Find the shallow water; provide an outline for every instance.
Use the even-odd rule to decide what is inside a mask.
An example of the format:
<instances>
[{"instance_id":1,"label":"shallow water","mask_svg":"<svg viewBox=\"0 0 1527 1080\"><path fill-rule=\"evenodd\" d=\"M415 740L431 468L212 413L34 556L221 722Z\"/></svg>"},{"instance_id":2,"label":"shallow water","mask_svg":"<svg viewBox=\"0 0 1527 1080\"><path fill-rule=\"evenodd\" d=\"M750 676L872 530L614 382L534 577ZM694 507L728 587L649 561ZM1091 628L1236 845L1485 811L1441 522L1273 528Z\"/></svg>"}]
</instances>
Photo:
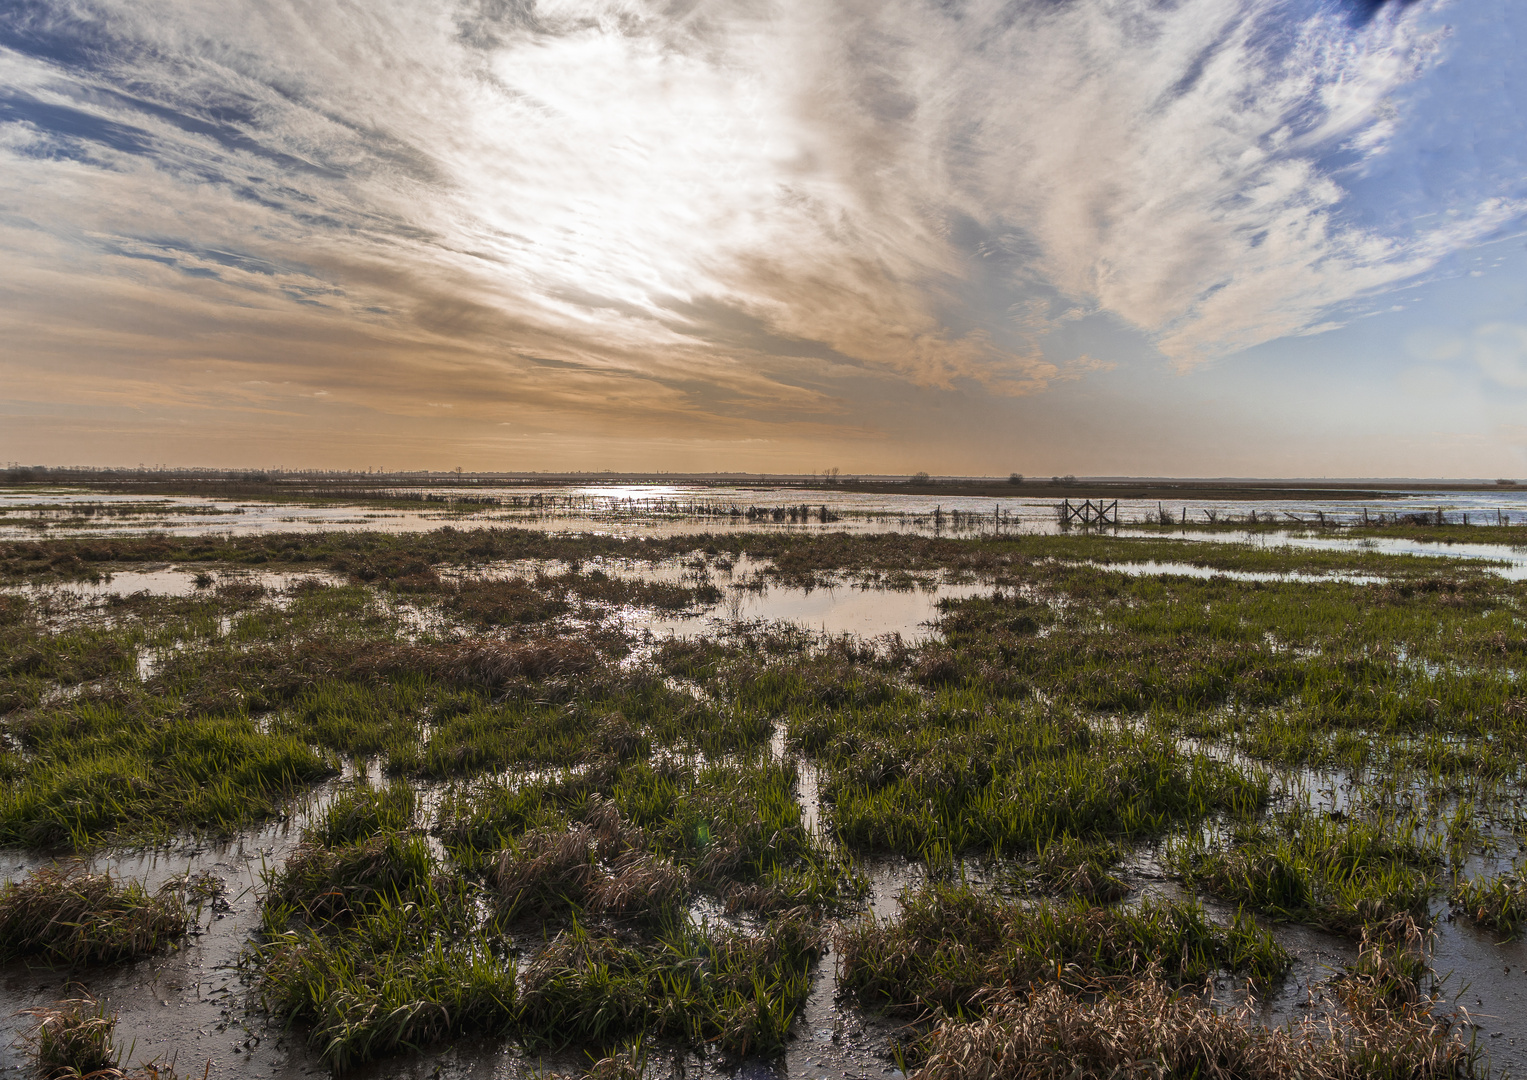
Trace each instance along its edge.
<instances>
[{"instance_id":1,"label":"shallow water","mask_svg":"<svg viewBox=\"0 0 1527 1080\"><path fill-rule=\"evenodd\" d=\"M656 561L597 558L580 562L582 573L599 572L615 577L686 586L713 585L724 594L719 602L697 604L678 613L631 606L612 609L609 616L625 630L654 637L711 635L744 626L787 624L831 636L849 634L869 639L895 633L910 642L932 637L941 601L989 595L994 586L975 582L951 583L933 574L917 580L912 587L869 586L843 577L812 588L779 585L768 578L769 561L742 556L707 560L697 555ZM559 576L572 568L562 561L523 560L449 569L441 575L466 584L473 580L531 579L540 573Z\"/></svg>"},{"instance_id":2,"label":"shallow water","mask_svg":"<svg viewBox=\"0 0 1527 1080\"><path fill-rule=\"evenodd\" d=\"M133 1046L133 1060L177 1056L180 1069L199 1075L199 1067L211 1059L212 1075L293 1078L313 1074L317 1064L301 1042L268 1030L258 1015L245 1015L248 988L236 965L238 956L260 923L258 887L263 866L279 866L297 842L300 831L294 823L277 822L224 843L98 857L87 861L92 868L142 880L151 890L179 874L212 871L227 882L227 910L204 909L198 930L180 950L131 964L68 972L13 963L0 968L0 995L5 1006L0 1017L0 1042L9 1047L27 1024L15 1011L71 996L70 981L82 983L111 1010L120 1013L116 1034L120 1047ZM0 879L11 880L51 860L6 851Z\"/></svg>"},{"instance_id":3,"label":"shallow water","mask_svg":"<svg viewBox=\"0 0 1527 1080\"><path fill-rule=\"evenodd\" d=\"M32 596L50 593L67 595L88 601L98 601L111 596L128 596L141 593L157 596L180 597L213 591L220 586L243 584L256 585L272 593L284 592L296 585L315 581L324 585L344 584L344 578L326 571L280 572L265 571L219 570L210 572L205 569L167 565L153 570L113 572L100 575L99 579L55 582L44 585L26 584L0 587L0 592L14 592ZM203 574L211 580L200 584L197 579Z\"/></svg>"},{"instance_id":4,"label":"shallow water","mask_svg":"<svg viewBox=\"0 0 1527 1080\"><path fill-rule=\"evenodd\" d=\"M934 635L939 601L990 594L991 586L940 584L931 589L911 591L869 590L847 587L804 589L773 586L760 590L732 591L719 603L687 617L628 608L616 614L625 628L657 637L708 636L741 625L766 625L785 623L830 636L848 634L866 638L895 634L910 642L924 640Z\"/></svg>"},{"instance_id":5,"label":"shallow water","mask_svg":"<svg viewBox=\"0 0 1527 1080\"><path fill-rule=\"evenodd\" d=\"M1389 579L1381 576L1342 572L1317 573L1296 571L1290 572L1250 571L1222 569L1179 562L1152 561L1138 562L1088 562L1083 565L1134 576L1183 576L1201 579L1225 578L1229 580L1255 582L1290 582L1313 583L1342 582L1354 584L1386 584Z\"/></svg>"},{"instance_id":6,"label":"shallow water","mask_svg":"<svg viewBox=\"0 0 1527 1080\"><path fill-rule=\"evenodd\" d=\"M1477 560L1497 564L1487 569L1510 580L1527 580L1527 547L1484 543L1446 543L1386 537L1327 536L1277 532L1271 533L1232 532L1215 534L1195 533L1170 533L1173 539L1248 543L1255 546L1282 547L1299 550L1370 553L1384 555ZM1121 530L1120 535L1129 536L1161 535Z\"/></svg>"}]
</instances>

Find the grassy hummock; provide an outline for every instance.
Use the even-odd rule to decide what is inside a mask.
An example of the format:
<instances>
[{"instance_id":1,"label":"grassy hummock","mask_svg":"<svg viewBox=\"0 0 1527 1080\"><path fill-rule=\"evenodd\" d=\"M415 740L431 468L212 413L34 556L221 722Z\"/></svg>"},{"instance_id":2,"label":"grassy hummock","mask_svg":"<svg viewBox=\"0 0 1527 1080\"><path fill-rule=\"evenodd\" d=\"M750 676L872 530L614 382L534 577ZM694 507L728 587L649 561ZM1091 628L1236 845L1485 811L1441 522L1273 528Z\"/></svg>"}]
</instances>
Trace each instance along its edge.
<instances>
[{"instance_id":1,"label":"grassy hummock","mask_svg":"<svg viewBox=\"0 0 1527 1080\"><path fill-rule=\"evenodd\" d=\"M92 874L76 868L55 866L36 869L23 879L0 887L0 959L35 957L57 964L108 963L134 959L170 946L187 932L190 922L178 880L151 894L137 881L122 882L107 874Z\"/></svg>"},{"instance_id":2,"label":"grassy hummock","mask_svg":"<svg viewBox=\"0 0 1527 1080\"><path fill-rule=\"evenodd\" d=\"M1029 903L1001 898L966 885L934 885L902 897L900 915L884 925L867 918L844 926L837 939L843 986L868 1003L905 1015L969 1014L996 990L1057 982L1081 988L1099 987L1159 970L1177 981L1200 981L1220 970L1242 972L1265 982L1285 970L1291 959L1267 932L1245 917L1224 928L1211 922L1202 909L1191 905L1147 903L1137 908L1095 907L1079 899L1066 903Z\"/></svg>"}]
</instances>

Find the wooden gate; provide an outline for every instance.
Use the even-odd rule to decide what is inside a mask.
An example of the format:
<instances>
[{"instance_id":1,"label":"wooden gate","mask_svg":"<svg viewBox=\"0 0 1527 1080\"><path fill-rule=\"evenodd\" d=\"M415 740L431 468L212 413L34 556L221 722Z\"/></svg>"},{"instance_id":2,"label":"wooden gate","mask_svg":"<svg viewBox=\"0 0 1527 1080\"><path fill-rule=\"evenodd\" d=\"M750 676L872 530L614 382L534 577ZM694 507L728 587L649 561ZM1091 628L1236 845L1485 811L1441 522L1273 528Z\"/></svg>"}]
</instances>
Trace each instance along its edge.
<instances>
[{"instance_id":1,"label":"wooden gate","mask_svg":"<svg viewBox=\"0 0 1527 1080\"><path fill-rule=\"evenodd\" d=\"M1067 498L1061 506L1061 523L1066 526L1075 523L1089 526L1118 525L1118 499L1107 503L1100 499L1095 502L1089 498L1080 504L1071 504Z\"/></svg>"}]
</instances>

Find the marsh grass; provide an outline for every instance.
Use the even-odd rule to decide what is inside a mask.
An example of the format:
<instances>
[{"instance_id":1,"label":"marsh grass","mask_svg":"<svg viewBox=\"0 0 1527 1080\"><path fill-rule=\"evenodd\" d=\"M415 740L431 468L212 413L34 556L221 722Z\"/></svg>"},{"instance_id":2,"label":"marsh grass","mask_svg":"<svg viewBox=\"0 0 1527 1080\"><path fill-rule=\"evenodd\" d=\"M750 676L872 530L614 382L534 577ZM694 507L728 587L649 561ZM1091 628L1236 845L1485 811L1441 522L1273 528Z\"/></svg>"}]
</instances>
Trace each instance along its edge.
<instances>
[{"instance_id":1,"label":"marsh grass","mask_svg":"<svg viewBox=\"0 0 1527 1080\"><path fill-rule=\"evenodd\" d=\"M651 925L651 935L586 929L576 916L518 972L504 938L480 920L472 887L418 864L414 853L387 861L386 833L332 853L314 872L311 852L294 853L266 896L266 940L250 954L266 1009L305 1024L310 1043L336 1072L390 1053L466 1033L511 1034L537 1044L608 1044L643 1033L744 1054L778 1049L809 988L808 968L824 948L821 926L802 914L778 918L756 934L694 925L669 917ZM554 910L576 899L587 910L627 916L657 906L650 860L645 873L634 872L648 857L624 846L633 838L610 829L581 825L557 838L530 837L494 876L500 895L528 913L532 890ZM568 871L592 867L603 832L614 867L603 876ZM556 842L574 850L552 866Z\"/></svg>"},{"instance_id":2,"label":"marsh grass","mask_svg":"<svg viewBox=\"0 0 1527 1080\"><path fill-rule=\"evenodd\" d=\"M287 809L288 800L352 759L381 759L390 783L347 786L263 883L263 933L246 958L268 1010L298 1025L334 1070L467 1033L606 1048L639 1036L743 1054L776 1052L804 1001L832 919L854 913L866 887L852 859L877 850L912 854L937 878L972 852L1021 860L1022 901L943 883L911 895L893 923L848 922L838 933L844 988L901 1016L944 1016L951 1054L979 1012L991 1048L1026 1024L1024 1058L968 1058L1001 1075L1050 1075L1066 1045L1088 1069L1192 1069L1210 1050L1257 1078L1307 1052L1318 1076L1441 1075L1460 1064L1449 1021L1432 1017L1415 956L1375 937L1397 912L1422 918L1443 866L1506 835L1527 736L1527 709L1516 675L1527 662L1527 587L1448 561L1122 537L715 536L632 541L509 530L200 538L144 537L0 544L0 579L61 581L154 561L195 567L215 580L189 597L125 597L100 604L0 596L0 842L82 847L196 831L230 832ZM702 549L707 567L750 556L760 585L910 588L935 579L989 582L990 594L940 606L940 636L925 643L826 637L795 626L740 626L709 637L652 643L625 634L606 615L615 604L677 609L714 600L697 559L681 584L643 582L584 569L594 556L653 563ZM1313 1029L1239 1034L1182 988L1223 970L1270 981L1288 959L1248 915L1218 927L1195 905L1104 906L1125 889L1114 869L1124 842L1200 832L1218 838L1170 845L1174 868L1193 886L1280 918L1317 922L1378 943L1341 985L1351 1018L1324 1043ZM1348 822L1270 809L1271 776L1258 764L1325 767L1348 792ZM1154 560L1228 570L1359 572L1383 583L1134 576L1108 564ZM246 567L322 570L347 582L263 593L229 572ZM461 568L514 559L561 560L571 571L502 582L463 580ZM1460 885L1456 903L1487 914L1508 885ZM1182 1056L1135 1059L1152 1024ZM814 828L799 803L809 777L822 798ZM438 799L421 822L418 782L438 783ZM720 908L728 925L695 924L690 912Z\"/></svg>"},{"instance_id":3,"label":"marsh grass","mask_svg":"<svg viewBox=\"0 0 1527 1080\"><path fill-rule=\"evenodd\" d=\"M568 613L572 607L563 594L565 590L554 590L550 579L542 575L529 581L517 578L502 579L471 579L459 581L443 597L442 606L447 610L478 625L488 627L525 625L548 621Z\"/></svg>"},{"instance_id":4,"label":"marsh grass","mask_svg":"<svg viewBox=\"0 0 1527 1080\"><path fill-rule=\"evenodd\" d=\"M604 759L595 768L552 774L520 790L491 784L448 794L437 811L437 827L457 866L481 872L486 888L432 856L422 836L395 828L413 820L414 808L400 783L378 790L363 784L335 801L283 865L267 874L264 941L249 955L267 1009L302 1023L319 1053L337 1072L374 1057L468 1032L508 1034L537 1043L603 1045L644 1033L743 1054L779 1048L810 986L809 969L826 944L816 911L833 905L858 887L803 828L790 768L765 761L713 765ZM693 887L722 894L741 882L751 890L736 905L765 913L792 906L756 933L688 923L681 906ZM505 933L531 920L530 933L552 941L516 966Z\"/></svg>"},{"instance_id":5,"label":"marsh grass","mask_svg":"<svg viewBox=\"0 0 1527 1080\"><path fill-rule=\"evenodd\" d=\"M1224 844L1209 845L1199 833L1166 845L1166 863L1190 885L1281 919L1308 921L1340 933L1359 935L1368 923L1383 922L1402 913L1425 918L1443 861L1441 839L1425 835L1414 817L1392 816L1339 820L1298 805L1292 812L1236 828Z\"/></svg>"},{"instance_id":6,"label":"marsh grass","mask_svg":"<svg viewBox=\"0 0 1527 1080\"><path fill-rule=\"evenodd\" d=\"M561 905L598 914L614 914L675 919L689 888L687 874L670 861L643 851L646 839L643 830L626 826L613 806L599 802L586 815L592 824L577 823L564 830L537 830L526 834L498 856L489 875L506 918L524 912L544 914Z\"/></svg>"},{"instance_id":7,"label":"marsh grass","mask_svg":"<svg viewBox=\"0 0 1527 1080\"><path fill-rule=\"evenodd\" d=\"M175 700L153 700L129 694L117 699L86 700L31 715L23 727L22 742L31 752L20 778L0 788L0 842L33 847L90 848L110 836L160 838L188 826L226 835L250 821L277 814L287 797L338 770L334 759L296 738L261 732L246 714L186 716Z\"/></svg>"},{"instance_id":8,"label":"marsh grass","mask_svg":"<svg viewBox=\"0 0 1527 1080\"><path fill-rule=\"evenodd\" d=\"M431 731L411 771L442 778L530 764L573 765L605 757L615 760L642 758L651 753L652 743L644 728L627 717L627 708L639 716L652 708L645 686L588 685L567 688L572 700L557 702L540 698L516 696L448 717ZM395 752L389 759L389 768L403 769L407 759Z\"/></svg>"},{"instance_id":9,"label":"marsh grass","mask_svg":"<svg viewBox=\"0 0 1527 1080\"><path fill-rule=\"evenodd\" d=\"M414 823L417 806L417 794L408 783L394 781L381 788L374 787L368 782L362 783L334 799L307 832L308 838L327 848L351 844L382 832L395 833L408 830Z\"/></svg>"},{"instance_id":10,"label":"marsh grass","mask_svg":"<svg viewBox=\"0 0 1527 1080\"><path fill-rule=\"evenodd\" d=\"M700 766L670 757L622 764L606 758L583 770L560 772L522 783L494 782L448 793L439 805L433 829L458 865L491 873L510 910L545 912L550 908L593 906L603 912L647 907L654 914L692 889L708 890L737 910L770 911L805 905L832 910L857 898L865 886L845 861L806 829L792 765L762 760ZM654 908L633 891L649 882L661 903Z\"/></svg>"},{"instance_id":11,"label":"marsh grass","mask_svg":"<svg viewBox=\"0 0 1527 1080\"><path fill-rule=\"evenodd\" d=\"M1432 572L1433 561L1355 551L1310 551L1271 546L1102 535L938 537L901 533L734 533L643 538L633 543L619 537L507 528L447 529L422 534L348 531L242 536L121 536L0 542L0 581L80 580L102 572L143 563L271 568L293 571L322 568L371 585L411 579L439 568L525 560L574 562L600 557L653 562L703 549L734 558L742 554L771 565L770 576L783 583L813 583L819 573L867 571L922 573L950 570L983 572L1053 560L1185 562L1224 569L1320 571L1358 569L1405 577ZM1458 537L1488 542L1493 538L1485 529L1469 528ZM1521 528L1501 533L1500 542L1521 543Z\"/></svg>"},{"instance_id":12,"label":"marsh grass","mask_svg":"<svg viewBox=\"0 0 1527 1080\"><path fill-rule=\"evenodd\" d=\"M363 787L336 803L281 866L266 871L263 905L263 939L246 954L245 963L257 971L260 999L271 1014L304 1023L310 1044L337 1074L365 1061L465 1033L503 1033L515 1014L515 963L500 941L483 931L473 887L437 862L423 836L392 827L413 818L413 801L398 784L379 791Z\"/></svg>"},{"instance_id":13,"label":"marsh grass","mask_svg":"<svg viewBox=\"0 0 1527 1080\"><path fill-rule=\"evenodd\" d=\"M1509 939L1518 937L1527 921L1527 881L1518 873L1507 873L1485 880L1462 880L1455 885L1451 898L1453 907L1477 925L1487 928Z\"/></svg>"},{"instance_id":14,"label":"marsh grass","mask_svg":"<svg viewBox=\"0 0 1527 1080\"><path fill-rule=\"evenodd\" d=\"M769 1054L782 1048L794 1016L804 1003L810 987L809 969L826 948L824 929L813 920L787 914L754 933L691 924L662 934L650 945L631 945L572 926L533 958L525 971L521 1031L541 1041L557 1045L582 1042L603 1045L638 1034L673 1039L692 1046L712 1045L731 1055Z\"/></svg>"},{"instance_id":15,"label":"marsh grass","mask_svg":"<svg viewBox=\"0 0 1527 1080\"><path fill-rule=\"evenodd\" d=\"M721 590L707 580L679 582L653 581L607 574L597 569L585 573L575 572L550 578L551 589L565 589L585 603L592 602L615 606L629 606L676 612L693 606L718 603L723 597Z\"/></svg>"},{"instance_id":16,"label":"marsh grass","mask_svg":"<svg viewBox=\"0 0 1527 1080\"><path fill-rule=\"evenodd\" d=\"M1067 712L1010 708L974 688L945 695L935 708L858 710L792 719L793 734L806 746L816 746L824 769L823 793L837 837L852 847L923 855L933 851L1016 852L1043 846L1060 837L1134 837L1160 832L1174 823L1218 813L1253 814L1267 799L1269 779L1179 748L1170 739L1142 738L1093 728Z\"/></svg>"},{"instance_id":17,"label":"marsh grass","mask_svg":"<svg viewBox=\"0 0 1527 1080\"><path fill-rule=\"evenodd\" d=\"M1018 871L1020 883L1058 894L1078 896L1095 903L1110 903L1121 899L1129 893L1128 884L1110 871L1124 855L1119 845L1106 841L1088 843L1070 836L1053 840L1039 848L1031 867Z\"/></svg>"},{"instance_id":18,"label":"marsh grass","mask_svg":"<svg viewBox=\"0 0 1527 1080\"><path fill-rule=\"evenodd\" d=\"M111 963L134 959L163 949L183 937L190 925L183 892L185 882L173 881L151 894L138 881L120 881L107 874L91 874L79 868L54 866L36 869L20 880L0 886L0 959L34 956L55 964Z\"/></svg>"},{"instance_id":19,"label":"marsh grass","mask_svg":"<svg viewBox=\"0 0 1527 1080\"><path fill-rule=\"evenodd\" d=\"M368 925L340 936L326 936L307 930L278 933L261 947L259 990L264 1007L276 1016L304 1023L309 1043L337 1075L358 1064L465 1034L506 1034L517 1017L515 963L491 938L467 935L452 941L437 934L421 935L401 911L385 908L373 914Z\"/></svg>"},{"instance_id":20,"label":"marsh grass","mask_svg":"<svg viewBox=\"0 0 1527 1080\"><path fill-rule=\"evenodd\" d=\"M962 1015L980 1011L994 992L1056 981L1077 989L1100 988L1118 980L1142 978L1164 965L1165 974L1178 981L1199 982L1220 970L1244 973L1264 982L1283 973L1291 959L1267 931L1241 915L1228 927L1217 926L1195 905L1147 903L1137 908L1096 907L1079 898L1065 903L1023 903L980 892L968 885L934 885L902 897L900 914L888 924L866 919L844 925L836 937L842 985L868 1003L903 1015Z\"/></svg>"},{"instance_id":21,"label":"marsh grass","mask_svg":"<svg viewBox=\"0 0 1527 1080\"><path fill-rule=\"evenodd\" d=\"M103 678L127 676L136 661L139 634L135 631L75 625L61 630L48 630L37 622L19 616L8 622L0 621L0 715L41 705L51 688L76 688Z\"/></svg>"},{"instance_id":22,"label":"marsh grass","mask_svg":"<svg viewBox=\"0 0 1527 1080\"><path fill-rule=\"evenodd\" d=\"M364 918L367 909L378 902L398 900L429 888L438 868L423 837L389 830L332 848L310 840L297 847L278 871L266 874L266 912L290 911L310 923L346 922Z\"/></svg>"}]
</instances>

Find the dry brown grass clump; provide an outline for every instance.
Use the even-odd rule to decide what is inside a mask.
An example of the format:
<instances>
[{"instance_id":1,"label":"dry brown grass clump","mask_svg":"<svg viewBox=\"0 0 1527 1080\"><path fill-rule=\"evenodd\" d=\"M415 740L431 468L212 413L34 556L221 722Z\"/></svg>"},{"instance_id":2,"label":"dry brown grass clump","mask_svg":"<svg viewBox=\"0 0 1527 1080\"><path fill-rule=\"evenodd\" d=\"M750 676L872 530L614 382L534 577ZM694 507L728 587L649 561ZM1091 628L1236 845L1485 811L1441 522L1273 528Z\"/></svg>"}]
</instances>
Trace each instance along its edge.
<instances>
[{"instance_id":1,"label":"dry brown grass clump","mask_svg":"<svg viewBox=\"0 0 1527 1080\"><path fill-rule=\"evenodd\" d=\"M944 1022L929 1038L927 1058L913 1080L1162 1080L1169 1077L1212 1077L1224 1080L1347 1080L1457 1078L1476 1076L1479 1054L1458 1033L1454 1020L1422 1011L1365 1010L1325 1023L1309 1020L1280 1029L1254 1023L1249 1009L1221 1012L1194 997L1175 994L1164 982L1148 979L1094 1001L1073 996L1054 983L1044 986L1026 1000L1005 1000L974 1022Z\"/></svg>"},{"instance_id":2,"label":"dry brown grass clump","mask_svg":"<svg viewBox=\"0 0 1527 1080\"><path fill-rule=\"evenodd\" d=\"M107 874L89 874L78 867L51 867L36 869L25 878L0 888L0 960L23 956L41 956L56 963L119 962L152 952L186 933L190 922L179 890L181 882L173 882L151 895L138 881L119 882Z\"/></svg>"},{"instance_id":3,"label":"dry brown grass clump","mask_svg":"<svg viewBox=\"0 0 1527 1080\"><path fill-rule=\"evenodd\" d=\"M447 596L446 605L448 609L481 625L490 627L520 625L543 622L567 613L570 609L568 602L555 591L549 579L538 576L534 584L517 578L502 580L480 579L459 582Z\"/></svg>"},{"instance_id":4,"label":"dry brown grass clump","mask_svg":"<svg viewBox=\"0 0 1527 1080\"><path fill-rule=\"evenodd\" d=\"M646 853L644 830L624 822L614 804L595 798L583 821L564 830L544 829L528 832L516 847L500 853L490 874L506 913L546 912L563 905L575 905L593 913L651 915L671 910L688 891L689 883L685 872L669 860Z\"/></svg>"},{"instance_id":5,"label":"dry brown grass clump","mask_svg":"<svg viewBox=\"0 0 1527 1080\"><path fill-rule=\"evenodd\" d=\"M117 1067L120 1057L112 1045L116 1015L106 1013L105 1007L87 994L78 998L62 1000L52 1005L25 1010L24 1014L33 1018L34 1024L22 1037L22 1046L28 1050L40 1074L50 1080L86 1076L96 1077L121 1076Z\"/></svg>"},{"instance_id":6,"label":"dry brown grass clump","mask_svg":"<svg viewBox=\"0 0 1527 1080\"><path fill-rule=\"evenodd\" d=\"M460 683L496 687L517 678L536 679L587 674L598 666L598 655L595 649L585 642L568 638L548 637L511 642L479 644L451 655L449 649L431 650L439 653L443 668Z\"/></svg>"},{"instance_id":7,"label":"dry brown grass clump","mask_svg":"<svg viewBox=\"0 0 1527 1080\"><path fill-rule=\"evenodd\" d=\"M128 1069L121 1064L122 1054L114 1049L113 1035L117 1017L87 993L77 998L61 1000L50 1006L41 1006L25 1010L21 1013L34 1021L15 1046L29 1053L37 1074L47 1080L178 1080L174 1068L151 1061ZM210 1059L202 1075L203 1080L210 1074Z\"/></svg>"},{"instance_id":8,"label":"dry brown grass clump","mask_svg":"<svg viewBox=\"0 0 1527 1080\"><path fill-rule=\"evenodd\" d=\"M1429 1013L1436 1002L1422 989L1422 982L1431 972L1428 954L1432 932L1419 926L1409 914L1401 913L1383 923L1363 927L1358 961L1334 981L1338 997L1349 1010L1367 1014L1379 1009L1402 1013Z\"/></svg>"}]
</instances>

